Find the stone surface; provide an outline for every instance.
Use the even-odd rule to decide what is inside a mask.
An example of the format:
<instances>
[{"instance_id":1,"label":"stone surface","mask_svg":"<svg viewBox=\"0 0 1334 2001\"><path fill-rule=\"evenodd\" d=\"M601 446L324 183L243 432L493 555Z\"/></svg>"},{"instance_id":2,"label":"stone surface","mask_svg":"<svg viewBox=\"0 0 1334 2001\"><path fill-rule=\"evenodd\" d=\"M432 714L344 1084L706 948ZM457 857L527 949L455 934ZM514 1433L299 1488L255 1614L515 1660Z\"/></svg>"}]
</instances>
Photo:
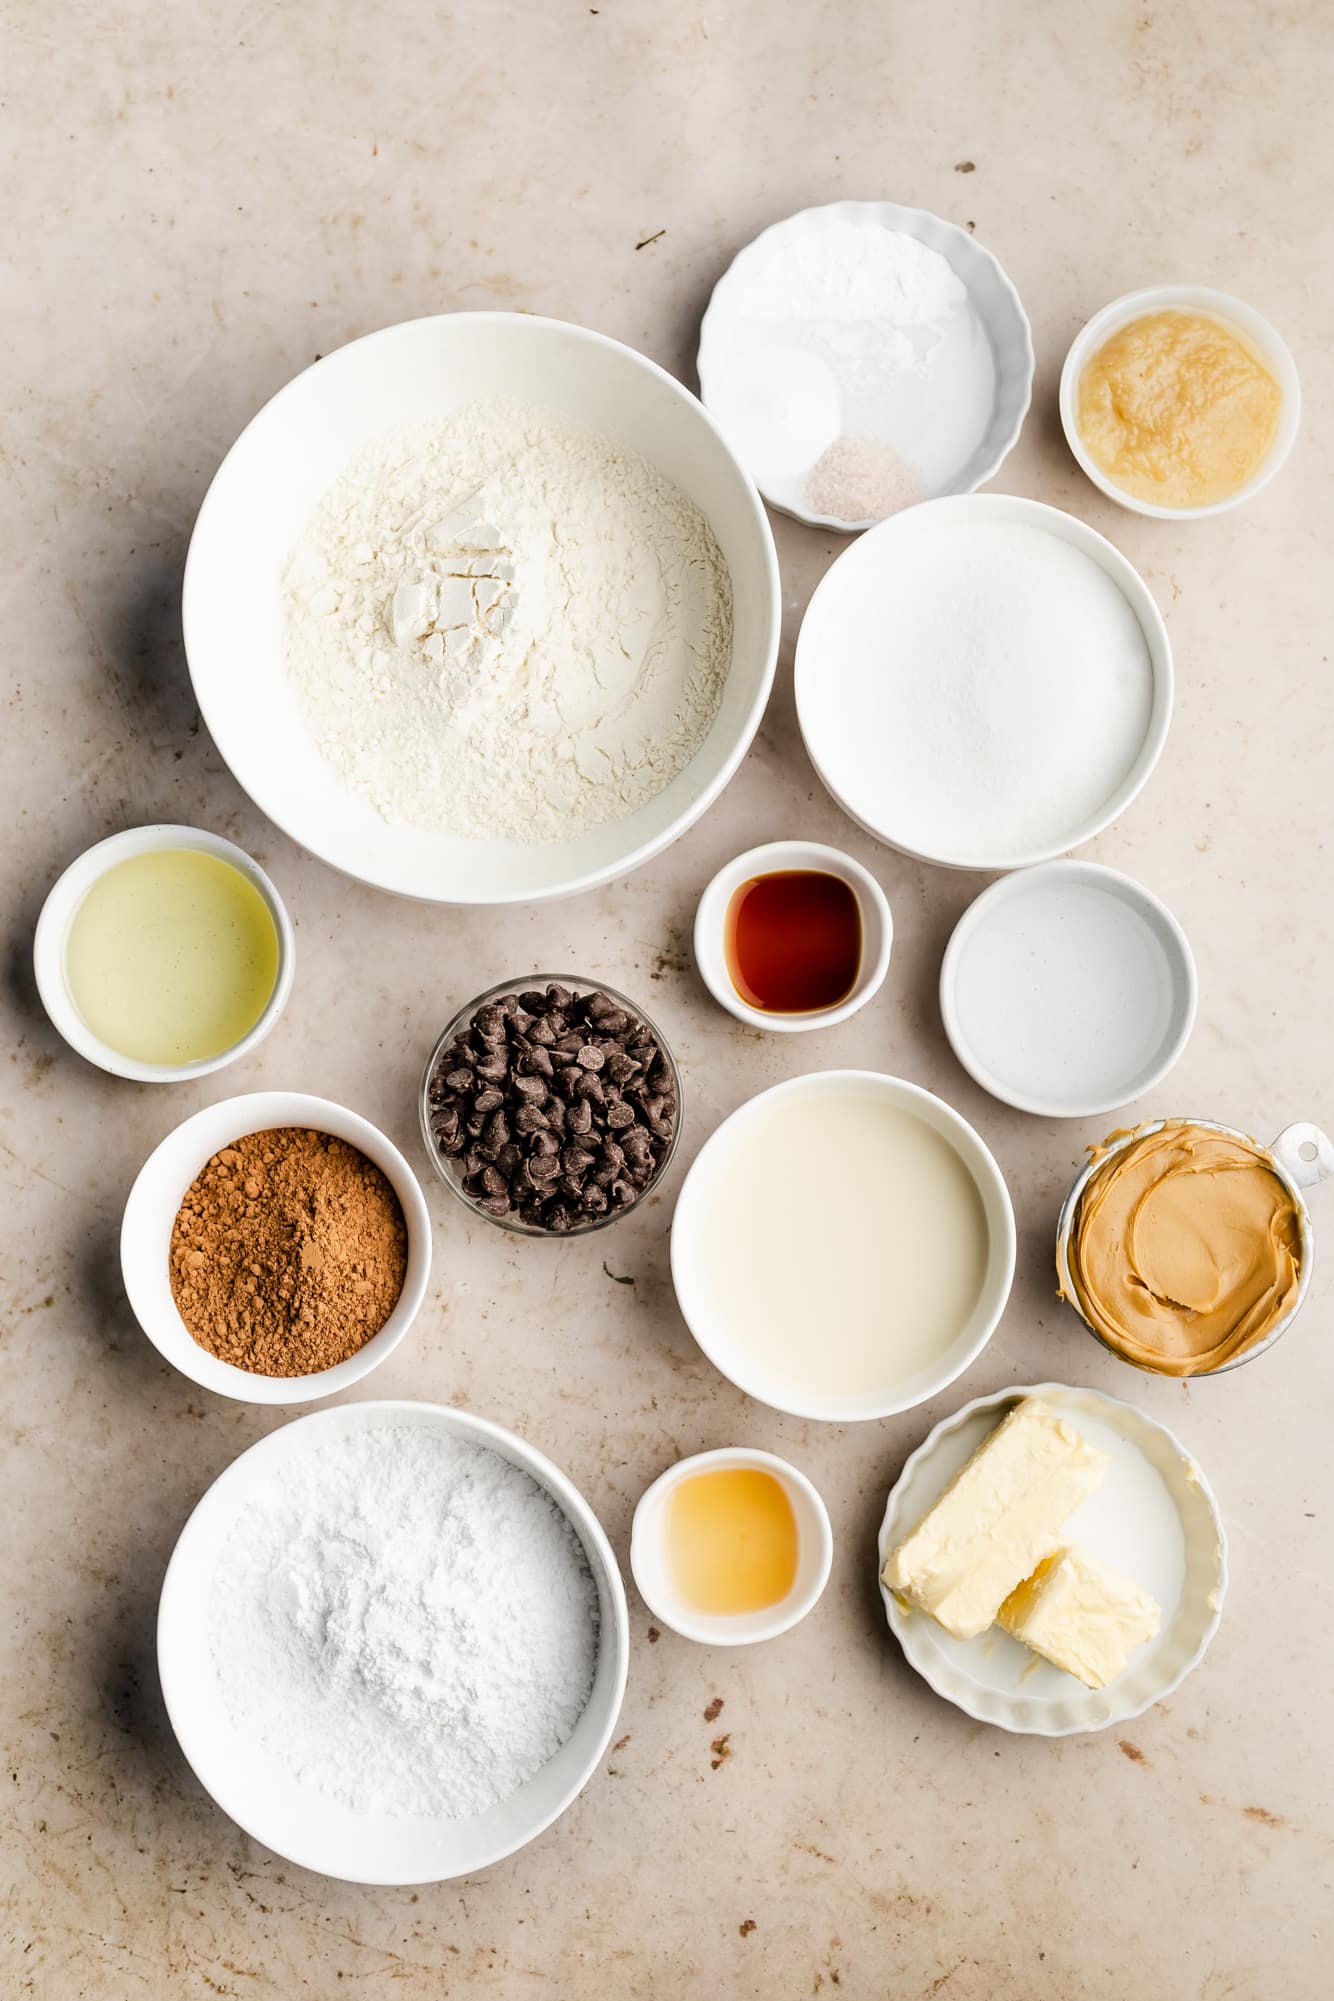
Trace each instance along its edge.
<instances>
[{"instance_id":1,"label":"stone surface","mask_svg":"<svg viewBox=\"0 0 1334 2001\"><path fill-rule=\"evenodd\" d=\"M1039 1123L989 1102L952 1061L934 1001L942 946L981 880L915 867L861 837L829 803L802 756L790 695L791 638L834 542L779 521L787 633L777 692L750 759L717 808L667 856L604 894L496 918L405 906L343 881L287 844L248 804L199 729L179 641L180 571L193 514L221 454L258 404L319 353L391 320L442 308L521 307L591 323L689 377L694 331L712 281L755 229L807 203L856 195L913 201L970 225L1003 258L1033 318L1039 365L1034 412L997 485L1079 511L1140 564L1171 623L1180 692L1169 748L1151 788L1088 853L1137 874L1179 912L1200 962L1200 1023L1174 1078L1142 1111L1214 1115L1264 1136L1330 1105L1328 482L1330 415L1328 13L1311 2L987 7L577 5L175 6L10 0L4 117L6 708L2 1334L5 1791L0 1989L61 2000L150 1996L895 1996L895 2000L1310 2001L1328 1987L1317 1939L1331 1868L1329 1487L1334 1259L1318 1270L1301 1326L1260 1366L1196 1388L1139 1378L1095 1346L1054 1300L1049 1248L1057 1203L1095 1126ZM126 1311L116 1265L118 1212L144 1153L188 1111L229 1091L290 1084L349 1101L417 1154L413 1091L431 1039L457 1003L496 978L565 963L641 995L671 1036L686 1077L689 1133L665 1196L613 1232L549 1249L474 1226L437 1184L434 1296L372 1393L458 1401L519 1429L566 1467L598 1508L624 1562L636 1496L680 1452L744 1440L791 1454L827 1495L838 1542L833 1580L818 1613L781 1643L732 1655L657 1636L632 1592L633 1669L616 1748L581 1800L538 1845L482 1878L413 1894L316 1880L251 1843L204 1796L175 1748L155 1682L154 1601L173 1537L211 1478L280 1416L214 1400L162 1366ZM972 1723L917 1683L883 1630L873 1546L886 1488L931 1423L980 1390L1048 1376L1105 1387L1176 1425L1217 1486L1232 1539L1233 1589L1215 1648L1174 1699L1123 1731L1058 1742L1017 1740ZM976 1367L931 1408L862 1428L803 1426L741 1399L700 1357L674 1308L666 1257L671 1198L692 1152L722 1114L781 1075L845 1061L892 1068L939 1090L980 1126L1009 1175L1021 1229L1019 1276L1005 1321ZM83 1066L45 1024L29 977L30 928L50 880L90 840L153 817L214 826L265 860L299 922L299 984L284 1022L254 1059L195 1089L132 1088ZM1081 479L1059 439L1054 388L1070 336L1110 296L1175 274L1240 291L1286 330L1305 381L1304 436L1283 479L1246 511L1180 529L1120 513ZM706 999L688 958L693 902L714 868L744 845L794 830L845 845L877 870L896 915L895 960L878 1002L840 1031L794 1040L748 1035Z\"/></svg>"}]
</instances>

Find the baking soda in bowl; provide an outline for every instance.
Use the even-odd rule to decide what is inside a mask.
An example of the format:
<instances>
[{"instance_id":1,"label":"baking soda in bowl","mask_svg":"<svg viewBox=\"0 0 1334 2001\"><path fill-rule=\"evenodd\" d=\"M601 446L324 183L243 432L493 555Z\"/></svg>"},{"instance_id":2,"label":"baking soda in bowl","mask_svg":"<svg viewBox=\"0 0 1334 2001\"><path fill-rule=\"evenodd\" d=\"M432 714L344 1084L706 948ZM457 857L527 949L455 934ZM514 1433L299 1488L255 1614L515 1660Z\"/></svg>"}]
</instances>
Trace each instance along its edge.
<instances>
[{"instance_id":1,"label":"baking soda in bowl","mask_svg":"<svg viewBox=\"0 0 1334 2001\"><path fill-rule=\"evenodd\" d=\"M915 1402L967 1362L969 1336L984 1333L994 1273L992 1234L979 1181L947 1132L916 1106L928 1096L888 1080L830 1072L764 1094L724 1124L701 1152L682 1191L673 1228L673 1273L682 1310L703 1349L739 1387L776 1407L816 1417L873 1416Z\"/></svg>"}]
</instances>

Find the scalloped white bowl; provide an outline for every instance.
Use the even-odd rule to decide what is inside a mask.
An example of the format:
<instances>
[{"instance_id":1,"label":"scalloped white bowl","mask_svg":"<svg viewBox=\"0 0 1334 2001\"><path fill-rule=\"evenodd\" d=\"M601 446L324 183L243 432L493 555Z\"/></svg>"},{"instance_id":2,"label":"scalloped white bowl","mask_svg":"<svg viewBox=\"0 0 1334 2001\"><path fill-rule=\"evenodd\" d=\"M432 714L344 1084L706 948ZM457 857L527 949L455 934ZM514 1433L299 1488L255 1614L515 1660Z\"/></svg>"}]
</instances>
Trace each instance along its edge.
<instances>
[{"instance_id":1,"label":"scalloped white bowl","mask_svg":"<svg viewBox=\"0 0 1334 2001\"><path fill-rule=\"evenodd\" d=\"M1035 362L1030 324L1016 290L995 256L967 231L928 211L891 202L845 201L806 209L776 222L740 250L715 287L701 324L697 366L702 401L717 418L722 405L720 386L730 353L748 261L755 257L757 246L778 237L799 237L840 221L874 225L910 236L943 257L967 288L972 306L986 330L995 361L996 385L990 421L974 452L951 480L934 489L931 496L969 493L993 477L1019 437L1032 397ZM793 518L846 536L873 526L873 520L849 521L807 510L756 480L767 503Z\"/></svg>"},{"instance_id":2,"label":"scalloped white bowl","mask_svg":"<svg viewBox=\"0 0 1334 2001\"><path fill-rule=\"evenodd\" d=\"M937 1426L910 1457L889 1496L877 1543L881 1573L891 1549L919 1522L972 1453L1014 1402L1036 1396L1055 1407L1112 1459L1106 1477L1067 1525L1070 1538L1150 1592L1163 1610L1160 1633L1135 1651L1122 1676L1096 1692L1033 1654L997 1627L967 1642L953 1638L924 1613L910 1608L879 1583L888 1622L909 1663L938 1694L977 1720L1020 1734L1059 1736L1098 1730L1132 1719L1171 1693L1198 1664L1218 1627L1227 1581L1226 1540L1216 1500L1202 1471L1171 1431L1134 1407L1097 1391L1049 1383L1008 1388L974 1400Z\"/></svg>"}]
</instances>

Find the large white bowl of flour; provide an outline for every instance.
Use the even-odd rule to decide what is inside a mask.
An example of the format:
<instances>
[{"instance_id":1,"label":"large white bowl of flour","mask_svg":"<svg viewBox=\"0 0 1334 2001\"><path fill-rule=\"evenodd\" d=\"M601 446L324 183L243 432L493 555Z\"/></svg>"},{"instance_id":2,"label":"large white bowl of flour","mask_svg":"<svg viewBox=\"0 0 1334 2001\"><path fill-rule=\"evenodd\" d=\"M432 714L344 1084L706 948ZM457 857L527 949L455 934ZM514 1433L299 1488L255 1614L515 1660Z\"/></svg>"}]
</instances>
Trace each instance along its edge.
<instances>
[{"instance_id":1,"label":"large white bowl of flour","mask_svg":"<svg viewBox=\"0 0 1334 2001\"><path fill-rule=\"evenodd\" d=\"M202 1785L242 1829L288 1860L325 1875L355 1882L402 1885L466 1876L507 1856L550 1826L593 1776L611 1738L624 1694L629 1646L625 1593L609 1542L588 1504L558 1468L509 1431L463 1411L405 1400L334 1406L286 1425L245 1451L208 1489L182 1530L163 1582L158 1621L158 1664L166 1707L181 1748Z\"/></svg>"},{"instance_id":2,"label":"large white bowl of flour","mask_svg":"<svg viewBox=\"0 0 1334 2001\"><path fill-rule=\"evenodd\" d=\"M532 901L572 894L616 878L663 850L716 799L749 747L772 686L781 612L773 537L757 493L700 403L654 363L595 332L523 314L461 313L403 323L349 344L295 378L257 414L227 455L200 508L184 577L183 622L188 663L203 719L238 781L275 824L336 869L395 893L458 905Z\"/></svg>"},{"instance_id":3,"label":"large white bowl of flour","mask_svg":"<svg viewBox=\"0 0 1334 2001\"><path fill-rule=\"evenodd\" d=\"M963 869L1008 870L1052 859L1090 839L1124 811L1147 781L1165 744L1172 706L1172 661L1165 623L1143 578L1112 544L1076 517L1026 498L979 493L930 500L868 530L826 573L805 614L796 648L795 693L802 738L819 776L842 809L877 838L918 859Z\"/></svg>"}]
</instances>

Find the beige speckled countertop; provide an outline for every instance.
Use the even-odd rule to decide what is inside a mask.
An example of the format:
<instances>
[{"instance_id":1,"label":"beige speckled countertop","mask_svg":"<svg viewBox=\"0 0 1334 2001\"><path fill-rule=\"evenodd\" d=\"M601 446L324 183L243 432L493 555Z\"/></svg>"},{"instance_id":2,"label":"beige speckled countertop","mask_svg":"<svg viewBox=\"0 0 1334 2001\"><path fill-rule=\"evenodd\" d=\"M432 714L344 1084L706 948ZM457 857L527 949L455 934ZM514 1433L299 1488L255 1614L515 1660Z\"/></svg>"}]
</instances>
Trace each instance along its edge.
<instances>
[{"instance_id":1,"label":"beige speckled countertop","mask_svg":"<svg viewBox=\"0 0 1334 2001\"><path fill-rule=\"evenodd\" d=\"M1162 767L1132 811L1086 852L1141 876L1184 920L1202 975L1199 1026L1168 1091L1140 1110L1212 1114L1267 1137L1293 1117L1333 1118L1328 836L1334 783L1327 580L1331 392L1330 15L1313 0L890 5L661 7L646 0L192 6L9 0L3 121L6 729L2 1343L5 1754L0 1991L64 2001L169 1996L848 1997L905 2001L1312 2001L1329 1987L1316 1929L1332 1908L1330 1503L1334 1252L1318 1271L1300 1328L1257 1368L1196 1388L1138 1378L1090 1342L1054 1301L1049 1248L1057 1201L1093 1128L1028 1120L986 1099L952 1061L934 1003L941 948L980 880L916 867L862 838L825 799L802 755L790 702L790 639L834 544L779 521L787 641L771 709L744 771L691 835L632 880L576 903L491 917L409 907L343 882L276 835L239 791L199 728L177 627L182 558L194 511L221 454L257 405L314 356L388 321L451 307L521 307L588 322L689 376L695 327L712 281L757 227L819 199L890 196L965 222L1003 258L1034 320L1037 403L998 485L1080 511L1140 564L1171 623L1179 705ZM539 1844L480 1879L417 1892L362 1890L308 1877L245 1839L200 1793L165 1724L152 1656L155 1596L175 1533L210 1479L280 1417L214 1400L165 1368L131 1321L117 1281L118 1212L141 1157L186 1112L230 1090L290 1084L350 1101L415 1151L413 1092L425 1050L452 1005L497 977L567 960L641 994L662 1019L687 1074L690 1153L722 1113L782 1074L844 1060L895 1069L940 1091L980 1126L1008 1174L1020 1225L1019 1279L1000 1331L973 1370L932 1408L863 1428L805 1426L742 1400L702 1360L674 1308L665 1255L671 1193L614 1233L550 1250L475 1228L437 1187L434 1297L371 1393L458 1401L521 1430L563 1463L599 1510L624 1561L636 1495L677 1453L743 1439L793 1455L828 1496L838 1544L832 1585L816 1615L784 1641L739 1656L654 1636L632 1592L633 1665L617 1750L572 1810ZM1129 1396L1177 1427L1218 1488L1232 1540L1233 1586L1217 1644L1178 1694L1123 1732L1053 1742L1011 1738L968 1721L917 1682L883 1629L872 1555L885 1489L930 1424L980 1390L1052 1375ZM153 817L211 825L263 857L299 921L299 987L279 1029L253 1059L198 1089L132 1088L83 1066L45 1024L28 972L31 924L49 881L92 838ZM1121 514L1082 481L1059 440L1054 385L1073 330L1116 292L1176 274L1243 292L1287 333L1305 381L1304 436L1285 476L1248 511L1181 528ZM844 1029L810 1040L750 1037L704 997L687 954L695 896L737 848L787 830L844 843L876 869L895 909L895 960L880 999Z\"/></svg>"}]
</instances>

